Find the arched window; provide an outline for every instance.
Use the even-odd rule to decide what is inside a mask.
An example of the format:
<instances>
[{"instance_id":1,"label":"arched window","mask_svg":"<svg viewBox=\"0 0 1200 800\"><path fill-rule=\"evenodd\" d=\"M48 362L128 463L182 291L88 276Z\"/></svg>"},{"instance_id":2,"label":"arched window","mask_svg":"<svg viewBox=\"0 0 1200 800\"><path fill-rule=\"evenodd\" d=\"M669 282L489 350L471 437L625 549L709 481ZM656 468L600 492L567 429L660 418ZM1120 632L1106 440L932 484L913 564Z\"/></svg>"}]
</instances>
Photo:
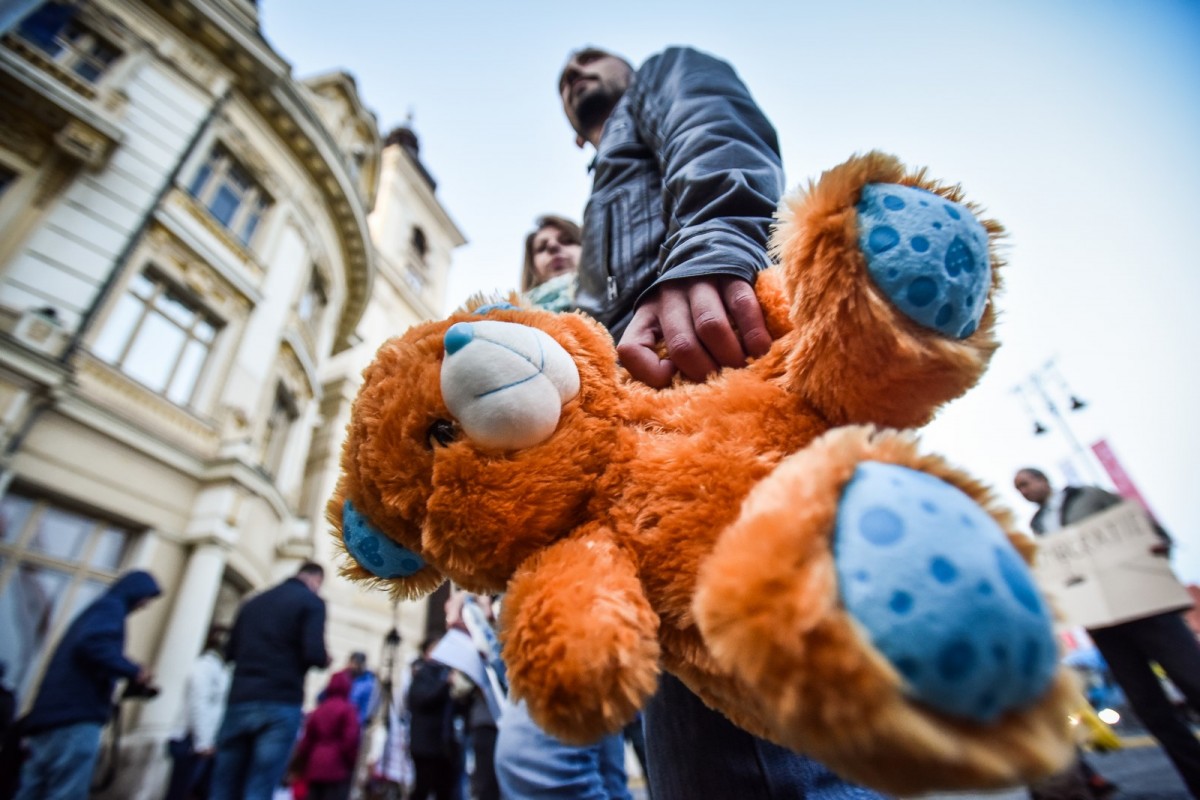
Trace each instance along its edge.
<instances>
[{"instance_id":1,"label":"arched window","mask_svg":"<svg viewBox=\"0 0 1200 800\"><path fill-rule=\"evenodd\" d=\"M424 232L419 226L414 226L411 235L408 261L404 276L406 281L412 290L420 294L428 290L430 282L427 263L428 243Z\"/></svg>"},{"instance_id":2,"label":"arched window","mask_svg":"<svg viewBox=\"0 0 1200 800\"><path fill-rule=\"evenodd\" d=\"M248 245L262 218L271 205L271 200L264 190L253 178L250 171L235 159L223 145L217 144L212 148L207 159L194 176L189 187L190 194L203 206L244 245Z\"/></svg>"},{"instance_id":3,"label":"arched window","mask_svg":"<svg viewBox=\"0 0 1200 800\"><path fill-rule=\"evenodd\" d=\"M263 439L261 461L263 470L273 478L277 478L284 461L284 456L292 430L299 417L299 411L296 398L286 386L281 383L276 386L275 396L270 414L267 419Z\"/></svg>"},{"instance_id":4,"label":"arched window","mask_svg":"<svg viewBox=\"0 0 1200 800\"><path fill-rule=\"evenodd\" d=\"M412 234L411 245L413 253L414 259L424 265L428 249L427 240L422 228L414 226Z\"/></svg>"}]
</instances>

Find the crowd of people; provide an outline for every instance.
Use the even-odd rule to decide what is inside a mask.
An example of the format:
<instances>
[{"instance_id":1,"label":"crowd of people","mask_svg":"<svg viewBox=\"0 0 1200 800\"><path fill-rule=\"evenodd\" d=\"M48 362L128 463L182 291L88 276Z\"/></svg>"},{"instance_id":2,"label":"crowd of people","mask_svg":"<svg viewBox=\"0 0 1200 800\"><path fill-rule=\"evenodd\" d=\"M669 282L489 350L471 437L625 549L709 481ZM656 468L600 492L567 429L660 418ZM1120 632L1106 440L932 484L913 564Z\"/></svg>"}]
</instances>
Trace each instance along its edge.
<instances>
[{"instance_id":1,"label":"crowd of people","mask_svg":"<svg viewBox=\"0 0 1200 800\"><path fill-rule=\"evenodd\" d=\"M169 743L174 765L165 799L272 800L281 790L300 800L346 800L363 775L401 791L411 800L443 800L542 797L607 800L629 799L624 740L618 734L586 747L566 745L539 729L521 703L507 701L493 610L504 599L455 593L448 604L445 636L422 643L419 656L393 681L381 682L358 652L331 676L315 707L304 714L304 686L309 669L328 670L321 565L306 562L295 575L245 602L229 630L214 627L186 682L186 725ZM589 47L571 54L556 85L578 145L594 147L594 186L580 225L565 216L545 214L527 236L520 286L528 303L552 311L584 310L612 331L621 363L634 379L658 388L678 378L700 382L721 368L736 368L765 352L771 341L753 287L756 272L770 264L766 240L785 184L776 133L730 65L690 48L669 48L638 67L607 51ZM137 570L123 576L71 624L51 660L40 690L20 725L25 751L17 800L86 797L118 679L152 692L154 677L123 654L125 618L160 594L153 576ZM879 798L876 792L850 784L810 758L756 738L708 707L669 674L639 720L628 731L653 797L824 798ZM1147 662L1161 662L1191 703L1200 704L1200 653L1175 614L1090 632L1114 673L1195 794L1200 791L1200 749L1190 731L1167 713ZM1032 529L1040 534L1082 518L1113 500L1087 490L1053 494L1043 473L1029 468L1018 474L1017 488L1040 508ZM383 736L376 747L367 735L375 721ZM1109 790L1101 779L1089 787L1095 797ZM615 205L621 204L620 227L612 223Z\"/></svg>"}]
</instances>

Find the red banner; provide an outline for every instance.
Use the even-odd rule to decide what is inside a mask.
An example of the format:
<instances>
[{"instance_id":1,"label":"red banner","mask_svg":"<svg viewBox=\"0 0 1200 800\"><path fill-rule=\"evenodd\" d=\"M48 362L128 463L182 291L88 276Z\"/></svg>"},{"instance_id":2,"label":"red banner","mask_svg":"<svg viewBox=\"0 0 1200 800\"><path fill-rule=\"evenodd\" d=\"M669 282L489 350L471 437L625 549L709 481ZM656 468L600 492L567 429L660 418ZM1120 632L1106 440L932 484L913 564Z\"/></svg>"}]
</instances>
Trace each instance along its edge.
<instances>
[{"instance_id":1,"label":"red banner","mask_svg":"<svg viewBox=\"0 0 1200 800\"><path fill-rule=\"evenodd\" d=\"M1153 513L1139 491L1131 478L1120 463L1106 439L1100 439L1091 445L1091 449L1108 474L1119 494L1124 498L1137 502L1153 517Z\"/></svg>"}]
</instances>

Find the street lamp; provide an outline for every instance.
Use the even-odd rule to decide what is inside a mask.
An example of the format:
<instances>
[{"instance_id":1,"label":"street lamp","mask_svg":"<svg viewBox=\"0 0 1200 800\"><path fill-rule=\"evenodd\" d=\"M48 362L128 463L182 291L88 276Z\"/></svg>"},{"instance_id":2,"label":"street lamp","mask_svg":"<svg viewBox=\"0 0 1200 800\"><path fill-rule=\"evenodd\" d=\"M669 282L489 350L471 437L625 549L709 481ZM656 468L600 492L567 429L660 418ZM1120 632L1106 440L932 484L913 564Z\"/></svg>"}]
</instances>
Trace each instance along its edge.
<instances>
[{"instance_id":1,"label":"street lamp","mask_svg":"<svg viewBox=\"0 0 1200 800\"><path fill-rule=\"evenodd\" d=\"M383 676L382 682L386 695L386 699L390 704L394 681L396 663L402 639L398 629L398 602L393 602L392 627L385 635L381 655L381 664Z\"/></svg>"},{"instance_id":2,"label":"street lamp","mask_svg":"<svg viewBox=\"0 0 1200 800\"><path fill-rule=\"evenodd\" d=\"M1087 407L1088 403L1071 392L1053 358L1030 374L1026 381L1014 387L1014 392L1019 395L1033 423L1034 436L1046 434L1051 429L1043 424L1030 399L1031 394L1038 400L1040 405L1050 416L1056 428L1060 431L1079 460L1099 483L1103 481L1087 451L1077 438L1054 398L1054 394L1066 398L1070 411L1075 412Z\"/></svg>"}]
</instances>

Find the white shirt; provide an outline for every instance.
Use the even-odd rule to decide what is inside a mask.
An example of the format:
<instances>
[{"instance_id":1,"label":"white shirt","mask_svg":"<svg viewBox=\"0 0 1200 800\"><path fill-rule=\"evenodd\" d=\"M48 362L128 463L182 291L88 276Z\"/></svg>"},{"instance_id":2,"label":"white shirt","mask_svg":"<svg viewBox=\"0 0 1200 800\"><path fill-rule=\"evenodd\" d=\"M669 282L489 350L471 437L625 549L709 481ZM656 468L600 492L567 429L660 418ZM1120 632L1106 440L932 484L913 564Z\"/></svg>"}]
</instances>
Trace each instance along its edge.
<instances>
[{"instance_id":1,"label":"white shirt","mask_svg":"<svg viewBox=\"0 0 1200 800\"><path fill-rule=\"evenodd\" d=\"M1046 501L1040 519L1040 524L1044 533L1056 532L1062 528L1062 511L1066 496L1066 488L1052 494Z\"/></svg>"},{"instance_id":2,"label":"white shirt","mask_svg":"<svg viewBox=\"0 0 1200 800\"><path fill-rule=\"evenodd\" d=\"M214 747L218 729L222 721L230 679L229 668L216 652L207 650L195 660L187 681L185 701L186 705L186 728L193 738L193 747L197 750L208 750Z\"/></svg>"}]
</instances>

